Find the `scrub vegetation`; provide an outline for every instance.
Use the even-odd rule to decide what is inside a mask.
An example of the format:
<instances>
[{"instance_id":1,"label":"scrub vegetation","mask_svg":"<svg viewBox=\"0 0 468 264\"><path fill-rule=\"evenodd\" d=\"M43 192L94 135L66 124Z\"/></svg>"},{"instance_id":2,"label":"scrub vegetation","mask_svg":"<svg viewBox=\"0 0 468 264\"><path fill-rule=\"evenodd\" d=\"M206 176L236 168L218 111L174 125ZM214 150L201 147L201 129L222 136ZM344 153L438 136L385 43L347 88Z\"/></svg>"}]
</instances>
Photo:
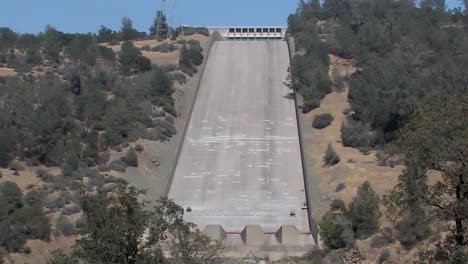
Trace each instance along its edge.
<instances>
[{"instance_id":1,"label":"scrub vegetation","mask_svg":"<svg viewBox=\"0 0 468 264\"><path fill-rule=\"evenodd\" d=\"M128 167L138 167L144 148L137 140L167 141L177 133L173 122L179 115L175 108L175 82L188 82L186 72L192 75L203 62L202 48L198 41L188 40L182 45L186 52L180 55L181 66L163 67L153 64L146 56L148 52L161 53L180 47L173 44L164 44L153 50L149 47L139 48L135 41L148 39L152 33L140 32L133 28L133 21L124 17L120 31L114 31L102 26L96 34L76 34L64 33L49 25L40 34L19 34L8 28L0 27L0 69L12 69L12 76L0 75L0 170L0 264L9 253L29 253L36 249L26 246L27 240L42 240L48 242L66 237L82 236L71 255L57 253L50 263L95 263L99 259L98 263L141 263L140 258L152 258L165 259L158 248L159 242L166 239L165 231L177 227L180 242L173 245L180 263L207 263L218 256L219 247L214 247L206 236L191 233L197 226L182 221L183 209L166 200L161 206L158 220L142 207L148 203L141 201L142 193L127 186L127 181L114 176L112 171L125 172ZM138 245L145 229L151 227L155 234L144 249ZM24 181L28 176L34 181L21 188L14 181ZM16 177L11 181L3 180L3 172ZM186 249L195 243L198 248L193 251ZM197 256L201 251L210 256L205 258ZM133 237L121 236L131 230ZM105 230L101 219L110 225ZM106 242L104 251L98 246ZM169 28L173 31L176 38L179 31ZM115 51L108 46L119 46ZM121 155L116 159L115 154L123 151ZM200 28L193 32L206 32ZM94 237L90 234L101 234Z\"/></svg>"},{"instance_id":2,"label":"scrub vegetation","mask_svg":"<svg viewBox=\"0 0 468 264\"><path fill-rule=\"evenodd\" d=\"M342 144L347 147L359 148L364 154L379 149L379 159L396 164L402 163L405 167L392 191L379 196L366 181L359 189L356 196L347 207L344 202L333 201L330 211L324 215L320 223L322 239L329 249L326 259L333 260L338 255L351 256L358 240L364 240L371 236L371 247L382 247L379 259L381 263L393 258L387 246L398 241L404 249L417 252L413 259L415 263L464 263L468 257L467 237L468 199L466 190L468 157L466 136L468 132L467 72L468 52L466 42L468 38L466 9L445 10L445 1L419 1L417 5L412 1L365 0L361 1L314 0L300 1L297 13L289 16L289 29L295 38L296 54L291 67L291 87L300 93L304 99L303 111L319 106L321 97L332 90L329 86L327 57L328 53L351 61L358 70L345 79L337 80L338 72L331 72L336 87L343 91L344 81L349 85L348 98L351 108L346 112L347 118L341 128ZM334 165L333 150L330 146L324 158L325 164ZM313 126L322 127L322 117L317 117ZM384 219L390 227L379 228ZM349 248L344 251L334 251L339 248ZM355 260L361 261L359 253Z\"/></svg>"}]
</instances>

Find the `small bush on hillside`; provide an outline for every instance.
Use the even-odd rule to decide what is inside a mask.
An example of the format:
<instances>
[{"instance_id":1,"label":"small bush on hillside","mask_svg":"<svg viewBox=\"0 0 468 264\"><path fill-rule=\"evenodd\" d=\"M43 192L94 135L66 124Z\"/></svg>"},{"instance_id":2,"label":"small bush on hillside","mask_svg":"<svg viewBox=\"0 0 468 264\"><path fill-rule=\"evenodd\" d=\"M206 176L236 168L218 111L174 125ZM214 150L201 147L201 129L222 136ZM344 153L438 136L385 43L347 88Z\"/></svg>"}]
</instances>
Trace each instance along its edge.
<instances>
[{"instance_id":1,"label":"small bush on hillside","mask_svg":"<svg viewBox=\"0 0 468 264\"><path fill-rule=\"evenodd\" d=\"M77 204L73 203L68 205L67 205L62 208L61 213L64 215L71 215L76 214L80 212L81 212L81 207Z\"/></svg>"},{"instance_id":2,"label":"small bush on hillside","mask_svg":"<svg viewBox=\"0 0 468 264\"><path fill-rule=\"evenodd\" d=\"M186 84L187 82L187 80L186 75L182 74L183 73L175 72L177 73L173 73L170 75L171 79L172 80L178 82L180 84Z\"/></svg>"},{"instance_id":3,"label":"small bush on hillside","mask_svg":"<svg viewBox=\"0 0 468 264\"><path fill-rule=\"evenodd\" d=\"M79 156L79 152L82 150L75 149L70 151L66 155L64 163L62 167L62 175L66 177L71 177L73 173L77 168L78 166L78 162L80 158Z\"/></svg>"},{"instance_id":4,"label":"small bush on hillside","mask_svg":"<svg viewBox=\"0 0 468 264\"><path fill-rule=\"evenodd\" d=\"M164 111L175 117L179 116L178 115L177 112L173 106L165 105L163 108Z\"/></svg>"},{"instance_id":5,"label":"small bush on hillside","mask_svg":"<svg viewBox=\"0 0 468 264\"><path fill-rule=\"evenodd\" d=\"M324 114L316 115L313 121L312 126L317 129L322 129L329 126L332 122L334 119L334 118L331 114L327 113Z\"/></svg>"},{"instance_id":6,"label":"small bush on hillside","mask_svg":"<svg viewBox=\"0 0 468 264\"><path fill-rule=\"evenodd\" d=\"M9 165L9 169L15 171L23 171L25 170L25 166L22 164L18 162L11 162Z\"/></svg>"},{"instance_id":7,"label":"small bush on hillside","mask_svg":"<svg viewBox=\"0 0 468 264\"><path fill-rule=\"evenodd\" d=\"M42 57L39 50L27 50L26 53L26 63L33 65L41 65L43 61Z\"/></svg>"},{"instance_id":8,"label":"small bush on hillside","mask_svg":"<svg viewBox=\"0 0 468 264\"><path fill-rule=\"evenodd\" d=\"M152 68L151 64L151 60L149 58L142 56L138 57L138 58L136 63L138 71L142 72L146 71L150 71Z\"/></svg>"},{"instance_id":9,"label":"small bush on hillside","mask_svg":"<svg viewBox=\"0 0 468 264\"><path fill-rule=\"evenodd\" d=\"M138 166L138 157L134 149L132 148L131 148L127 151L126 156L121 160L124 162L129 166L136 167Z\"/></svg>"},{"instance_id":10,"label":"small bush on hillside","mask_svg":"<svg viewBox=\"0 0 468 264\"><path fill-rule=\"evenodd\" d=\"M183 29L185 37L186 36L188 36L196 34L200 34L206 36L210 36L210 34L208 28L204 27L184 27ZM178 31L180 32L181 30L179 27Z\"/></svg>"},{"instance_id":11,"label":"small bush on hillside","mask_svg":"<svg viewBox=\"0 0 468 264\"><path fill-rule=\"evenodd\" d=\"M137 144L135 147L135 149L137 152L141 152L145 149L144 148L141 144Z\"/></svg>"},{"instance_id":12,"label":"small bush on hillside","mask_svg":"<svg viewBox=\"0 0 468 264\"><path fill-rule=\"evenodd\" d=\"M166 116L165 119L167 121L173 124L174 124L175 120L173 116L172 115L170 116Z\"/></svg>"},{"instance_id":13,"label":"small bush on hillside","mask_svg":"<svg viewBox=\"0 0 468 264\"><path fill-rule=\"evenodd\" d=\"M44 170L39 170L37 171L36 172L36 177L38 177L40 179L45 182L49 182L51 181L53 176L48 172Z\"/></svg>"},{"instance_id":14,"label":"small bush on hillside","mask_svg":"<svg viewBox=\"0 0 468 264\"><path fill-rule=\"evenodd\" d=\"M308 99L304 99L304 103L302 106L302 113L308 113L313 110L319 107L320 105L320 99L318 98L310 98Z\"/></svg>"},{"instance_id":15,"label":"small bush on hillside","mask_svg":"<svg viewBox=\"0 0 468 264\"><path fill-rule=\"evenodd\" d=\"M70 236L75 234L75 225L71 222L65 217L64 216L60 216L57 220L55 224L54 234L55 236L59 236L61 234L65 236Z\"/></svg>"},{"instance_id":16,"label":"small bush on hillside","mask_svg":"<svg viewBox=\"0 0 468 264\"><path fill-rule=\"evenodd\" d=\"M144 51L150 51L151 49L152 48L148 45L145 45L140 48L140 49Z\"/></svg>"},{"instance_id":17,"label":"small bush on hillside","mask_svg":"<svg viewBox=\"0 0 468 264\"><path fill-rule=\"evenodd\" d=\"M378 263L381 264L383 263L389 259L391 254L390 253L389 249L386 248L382 250L381 253L379 257Z\"/></svg>"},{"instance_id":18,"label":"small bush on hillside","mask_svg":"<svg viewBox=\"0 0 468 264\"><path fill-rule=\"evenodd\" d=\"M100 57L107 61L114 61L116 58L116 53L112 50L114 49L102 46L99 46L99 51Z\"/></svg>"},{"instance_id":19,"label":"small bush on hillside","mask_svg":"<svg viewBox=\"0 0 468 264\"><path fill-rule=\"evenodd\" d=\"M331 249L336 249L340 248L349 247L353 245L355 240L354 237L354 233L350 222L346 215L342 213L336 213L329 211L324 215L320 224L320 235L324 243Z\"/></svg>"},{"instance_id":20,"label":"small bush on hillside","mask_svg":"<svg viewBox=\"0 0 468 264\"><path fill-rule=\"evenodd\" d=\"M340 162L341 159L340 158L336 152L334 150L331 144L332 143L329 143L327 149L327 150L323 159L326 166L333 166Z\"/></svg>"},{"instance_id":21,"label":"small bush on hillside","mask_svg":"<svg viewBox=\"0 0 468 264\"><path fill-rule=\"evenodd\" d=\"M101 154L100 154L98 159L98 163L100 164L104 164L104 165L108 163L109 162L111 157L109 152L105 152Z\"/></svg>"},{"instance_id":22,"label":"small bush on hillside","mask_svg":"<svg viewBox=\"0 0 468 264\"><path fill-rule=\"evenodd\" d=\"M175 42L178 44L185 45L187 42L185 39L180 39Z\"/></svg>"},{"instance_id":23,"label":"small bush on hillside","mask_svg":"<svg viewBox=\"0 0 468 264\"><path fill-rule=\"evenodd\" d=\"M204 57L202 53L203 49L201 47L199 42L195 40L190 40L186 42L189 46L189 48L188 49L186 45L181 49L179 61L179 68L185 73L191 76L193 75L193 73L197 72L197 66L201 65L203 63Z\"/></svg>"},{"instance_id":24,"label":"small bush on hillside","mask_svg":"<svg viewBox=\"0 0 468 264\"><path fill-rule=\"evenodd\" d=\"M366 126L357 122L349 125L342 124L341 132L341 136L342 140L344 146L349 147L357 148L364 152L374 147L375 137L370 133L370 129Z\"/></svg>"},{"instance_id":25,"label":"small bush on hillside","mask_svg":"<svg viewBox=\"0 0 468 264\"><path fill-rule=\"evenodd\" d=\"M319 264L323 263L324 260L326 256L327 255L325 251L321 249L317 246L314 246L304 257L296 258L290 260L294 262L290 262L288 261L284 263L302 263Z\"/></svg>"},{"instance_id":26,"label":"small bush on hillside","mask_svg":"<svg viewBox=\"0 0 468 264\"><path fill-rule=\"evenodd\" d=\"M340 183L336 186L335 191L335 192L339 192L345 189L346 188L346 184L344 183Z\"/></svg>"},{"instance_id":27,"label":"small bush on hillside","mask_svg":"<svg viewBox=\"0 0 468 264\"><path fill-rule=\"evenodd\" d=\"M178 47L173 44L167 43L162 43L162 44L155 47L151 49L154 52L169 53L174 51L178 49Z\"/></svg>"},{"instance_id":28,"label":"small bush on hillside","mask_svg":"<svg viewBox=\"0 0 468 264\"><path fill-rule=\"evenodd\" d=\"M118 160L111 162L108 167L111 171L112 170L120 172L125 173L126 169L126 167L124 163Z\"/></svg>"},{"instance_id":29,"label":"small bush on hillside","mask_svg":"<svg viewBox=\"0 0 468 264\"><path fill-rule=\"evenodd\" d=\"M147 57L143 57L140 50L134 46L132 42L124 42L121 47L121 51L119 53L120 70L123 75L129 75L136 72L141 72L151 70L151 62Z\"/></svg>"}]
</instances>

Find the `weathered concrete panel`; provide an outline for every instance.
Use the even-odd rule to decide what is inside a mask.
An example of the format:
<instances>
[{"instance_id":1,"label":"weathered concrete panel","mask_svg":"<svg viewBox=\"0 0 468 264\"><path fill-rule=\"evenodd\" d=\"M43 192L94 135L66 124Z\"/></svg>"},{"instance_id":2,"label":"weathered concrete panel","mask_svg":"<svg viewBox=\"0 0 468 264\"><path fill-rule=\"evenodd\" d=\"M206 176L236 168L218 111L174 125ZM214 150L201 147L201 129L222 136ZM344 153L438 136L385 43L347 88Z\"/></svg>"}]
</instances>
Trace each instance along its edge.
<instances>
[{"instance_id":1,"label":"weathered concrete panel","mask_svg":"<svg viewBox=\"0 0 468 264\"><path fill-rule=\"evenodd\" d=\"M300 234L296 227L292 225L284 225L280 227L280 229L276 232L276 236L279 241L282 245L288 245L292 246L296 245L300 245L300 240L299 238Z\"/></svg>"},{"instance_id":2,"label":"weathered concrete panel","mask_svg":"<svg viewBox=\"0 0 468 264\"><path fill-rule=\"evenodd\" d=\"M197 224L201 227L220 224L228 232L239 232L247 225L259 225L268 232L276 232L281 225L294 225L302 232L309 232L307 211L301 209L306 202L294 102L289 96L290 90L285 85L289 63L288 47L285 41L222 41L214 43L208 60L175 173L169 196L186 209L189 205L192 210L184 215L186 220ZM295 216L290 215L291 210L295 212Z\"/></svg>"},{"instance_id":3,"label":"weathered concrete panel","mask_svg":"<svg viewBox=\"0 0 468 264\"><path fill-rule=\"evenodd\" d=\"M213 239L221 242L226 240L227 236L227 234L226 232L221 225L208 225L203 231L203 233Z\"/></svg>"},{"instance_id":4,"label":"weathered concrete panel","mask_svg":"<svg viewBox=\"0 0 468 264\"><path fill-rule=\"evenodd\" d=\"M247 225L241 233L241 237L244 243L249 246L257 246L264 245L265 241L264 240L264 232L262 228L258 225Z\"/></svg>"}]
</instances>

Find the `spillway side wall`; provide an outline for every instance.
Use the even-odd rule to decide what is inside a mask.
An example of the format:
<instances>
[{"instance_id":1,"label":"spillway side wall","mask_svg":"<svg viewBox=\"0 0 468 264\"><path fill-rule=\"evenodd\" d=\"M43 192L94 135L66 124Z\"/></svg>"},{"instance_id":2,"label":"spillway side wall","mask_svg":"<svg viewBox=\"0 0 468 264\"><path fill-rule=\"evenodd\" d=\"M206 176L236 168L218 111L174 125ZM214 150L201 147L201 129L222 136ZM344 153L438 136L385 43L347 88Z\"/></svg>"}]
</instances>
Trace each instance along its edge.
<instances>
[{"instance_id":1,"label":"spillway side wall","mask_svg":"<svg viewBox=\"0 0 468 264\"><path fill-rule=\"evenodd\" d=\"M309 202L311 202L310 195L308 188L309 184L308 183L308 172L305 165L304 158L305 157L304 152L303 144L302 125L300 121L300 114L298 104L298 94L293 90L294 95L294 99L296 111L296 117L298 129L299 137L300 148L302 169L303 171L304 182L306 195L307 205L307 209L309 217L309 224L310 230L315 241L318 246L319 244L319 230L320 228L318 223L312 215L311 206L314 206ZM294 38L287 34L286 33L285 40L288 45L290 60L291 64L295 55L295 47ZM293 78L293 76L290 77Z\"/></svg>"}]
</instances>

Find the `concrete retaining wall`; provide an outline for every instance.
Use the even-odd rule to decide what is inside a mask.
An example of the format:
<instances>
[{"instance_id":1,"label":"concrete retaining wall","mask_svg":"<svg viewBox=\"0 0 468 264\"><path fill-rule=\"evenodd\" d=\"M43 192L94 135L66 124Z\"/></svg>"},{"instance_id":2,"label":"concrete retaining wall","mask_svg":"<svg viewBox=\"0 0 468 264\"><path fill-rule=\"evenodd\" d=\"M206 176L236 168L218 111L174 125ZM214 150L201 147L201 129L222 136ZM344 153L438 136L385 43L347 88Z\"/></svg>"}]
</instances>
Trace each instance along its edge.
<instances>
[{"instance_id":1,"label":"concrete retaining wall","mask_svg":"<svg viewBox=\"0 0 468 264\"><path fill-rule=\"evenodd\" d=\"M305 186L306 195L307 203L307 208L309 219L310 230L312 234L317 245L320 245L319 240L319 227L318 223L314 218L312 214L311 207L312 206L311 201L310 194L308 186L309 186L308 181L308 172L306 169L304 158L305 157L304 152L303 145L302 124L300 121L300 110L298 106L298 98L300 95L293 90L296 108L296 116L299 134L300 147L301 157ZM286 33L285 39L288 44L290 59L292 64L293 59L295 55L295 47L294 38L287 34ZM293 76L290 77L293 78Z\"/></svg>"}]
</instances>

